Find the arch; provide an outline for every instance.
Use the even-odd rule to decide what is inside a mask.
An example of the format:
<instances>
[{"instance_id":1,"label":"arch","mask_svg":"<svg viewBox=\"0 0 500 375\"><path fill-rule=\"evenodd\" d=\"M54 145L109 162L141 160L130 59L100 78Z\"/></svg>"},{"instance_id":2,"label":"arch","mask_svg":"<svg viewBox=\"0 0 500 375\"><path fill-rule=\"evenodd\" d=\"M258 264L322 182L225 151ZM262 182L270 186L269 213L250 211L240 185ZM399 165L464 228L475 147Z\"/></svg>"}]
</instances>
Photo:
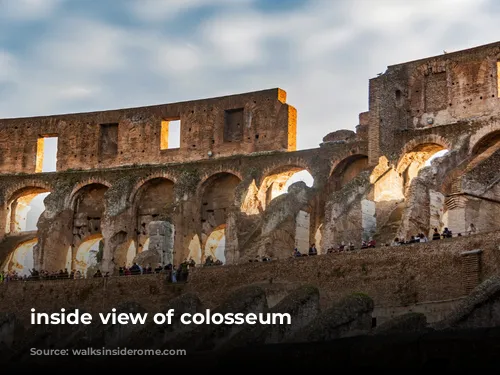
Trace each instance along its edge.
<instances>
[{"instance_id":1,"label":"arch","mask_svg":"<svg viewBox=\"0 0 500 375\"><path fill-rule=\"evenodd\" d=\"M499 143L500 141L500 125L497 129L490 127L484 128L472 136L470 142L469 151L471 155L477 155L483 152L490 147Z\"/></svg>"},{"instance_id":2,"label":"arch","mask_svg":"<svg viewBox=\"0 0 500 375\"><path fill-rule=\"evenodd\" d=\"M72 204L73 214L73 223L74 243L81 243L82 239L92 235L96 235L101 233L101 222L105 209L105 195L109 188L108 186L98 183L91 183L93 184L88 184L79 189L74 195Z\"/></svg>"},{"instance_id":3,"label":"arch","mask_svg":"<svg viewBox=\"0 0 500 375\"><path fill-rule=\"evenodd\" d=\"M75 200L82 190L83 192L88 186L99 185L105 186L105 187L109 188L113 185L106 180L102 178L93 178L81 182L74 186L71 193L70 193L67 206L71 208L72 209L74 209L74 206Z\"/></svg>"},{"instance_id":4,"label":"arch","mask_svg":"<svg viewBox=\"0 0 500 375\"><path fill-rule=\"evenodd\" d=\"M15 191L11 194L7 201L6 226L6 233L17 233L27 231L36 231L38 219L45 210L44 200L50 192L50 191L43 187L35 186L26 186Z\"/></svg>"},{"instance_id":5,"label":"arch","mask_svg":"<svg viewBox=\"0 0 500 375\"><path fill-rule=\"evenodd\" d=\"M216 228L226 224L230 210L234 207L236 189L241 182L239 177L231 173L223 172L212 175L210 179L205 180L201 196L200 209L201 235L202 243L205 244L208 237L212 231Z\"/></svg>"},{"instance_id":6,"label":"arch","mask_svg":"<svg viewBox=\"0 0 500 375\"><path fill-rule=\"evenodd\" d=\"M244 179L242 175L239 171L233 170L234 169L221 168L220 170L213 172L207 174L202 177L199 182L197 192L202 194L207 185L211 183L211 181L212 181L217 178L217 176L229 174L234 176L237 177L241 182Z\"/></svg>"},{"instance_id":7,"label":"arch","mask_svg":"<svg viewBox=\"0 0 500 375\"><path fill-rule=\"evenodd\" d=\"M154 173L140 179L134 186L131 191L129 199L129 202L133 203L136 199L136 197L140 190L151 181L159 178L169 180L173 182L175 184L177 183L177 179L170 173L165 171L161 171L161 172Z\"/></svg>"},{"instance_id":8,"label":"arch","mask_svg":"<svg viewBox=\"0 0 500 375\"><path fill-rule=\"evenodd\" d=\"M19 276L28 276L31 274L29 270L34 268L34 256L33 251L38 242L38 238L35 238L25 241L24 241L17 245L15 249L11 252L6 261L3 268L3 272L15 272Z\"/></svg>"},{"instance_id":9,"label":"arch","mask_svg":"<svg viewBox=\"0 0 500 375\"><path fill-rule=\"evenodd\" d=\"M74 211L78 211L82 202L87 199L94 201L98 200L102 200L102 206L104 203L104 196L105 192L109 189L109 186L98 183L91 183L93 184L88 184L79 189L73 196L72 202L72 206L71 206ZM104 207L99 207L99 211L104 211ZM97 208L93 210L93 211L97 211Z\"/></svg>"},{"instance_id":10,"label":"arch","mask_svg":"<svg viewBox=\"0 0 500 375\"><path fill-rule=\"evenodd\" d=\"M260 180L256 182L261 186L269 176L286 172L291 170L295 170L296 172L304 170L308 172L313 177L313 169L306 160L299 157L294 157L287 160L279 162L276 162L266 167L263 171Z\"/></svg>"},{"instance_id":11,"label":"arch","mask_svg":"<svg viewBox=\"0 0 500 375\"><path fill-rule=\"evenodd\" d=\"M226 228L226 224L221 224L212 230L205 240L202 247L204 255L204 259L207 259L210 255L214 261L219 260L223 263L225 263L225 250L226 234L225 232Z\"/></svg>"},{"instance_id":12,"label":"arch","mask_svg":"<svg viewBox=\"0 0 500 375\"><path fill-rule=\"evenodd\" d=\"M258 200L263 208L264 210L272 200L288 191L289 186L296 182L301 181L305 182L308 187L313 187L315 183L314 177L310 174L309 167L304 167L304 163L300 163L296 164L284 164L268 168L265 170L257 195Z\"/></svg>"},{"instance_id":13,"label":"arch","mask_svg":"<svg viewBox=\"0 0 500 375\"><path fill-rule=\"evenodd\" d=\"M367 155L363 154L353 154L341 159L340 159L334 163L329 179L329 188L330 192L338 191L346 184L353 180L360 173L365 170L369 169L369 159Z\"/></svg>"},{"instance_id":14,"label":"arch","mask_svg":"<svg viewBox=\"0 0 500 375\"><path fill-rule=\"evenodd\" d=\"M148 180L140 186L139 190L135 193L134 208L136 224L136 239L138 252L144 251L144 246L146 241L149 237L149 224L156 220L164 221L168 219L170 207L175 201L175 184L172 180L162 177L156 177Z\"/></svg>"},{"instance_id":15,"label":"arch","mask_svg":"<svg viewBox=\"0 0 500 375\"><path fill-rule=\"evenodd\" d=\"M22 191L26 189L34 188L47 191L52 191L53 189L52 185L43 181L35 179L22 180L24 181L21 183L17 183L6 188L4 194L4 199L6 199L6 203L13 199L13 198L17 192Z\"/></svg>"},{"instance_id":16,"label":"arch","mask_svg":"<svg viewBox=\"0 0 500 375\"><path fill-rule=\"evenodd\" d=\"M234 205L235 196L234 196L237 186L241 183L241 179L232 173L222 172L212 175L210 179L205 180L203 186L201 204L201 217L202 223L208 223L214 228L226 222L227 214L230 207Z\"/></svg>"},{"instance_id":17,"label":"arch","mask_svg":"<svg viewBox=\"0 0 500 375\"><path fill-rule=\"evenodd\" d=\"M98 233L89 236L84 239L79 245L74 253L73 266L73 270L81 272L83 276L89 277L96 271L100 264L103 248L103 238L102 234Z\"/></svg>"},{"instance_id":18,"label":"arch","mask_svg":"<svg viewBox=\"0 0 500 375\"><path fill-rule=\"evenodd\" d=\"M417 137L406 143L401 150L399 160L398 160L396 169L398 173L403 173L409 166L411 164L415 154L419 154L419 158L422 160L422 164L437 152L445 149L448 150L452 149L452 145L446 138L433 134L428 134L428 135Z\"/></svg>"}]
</instances>

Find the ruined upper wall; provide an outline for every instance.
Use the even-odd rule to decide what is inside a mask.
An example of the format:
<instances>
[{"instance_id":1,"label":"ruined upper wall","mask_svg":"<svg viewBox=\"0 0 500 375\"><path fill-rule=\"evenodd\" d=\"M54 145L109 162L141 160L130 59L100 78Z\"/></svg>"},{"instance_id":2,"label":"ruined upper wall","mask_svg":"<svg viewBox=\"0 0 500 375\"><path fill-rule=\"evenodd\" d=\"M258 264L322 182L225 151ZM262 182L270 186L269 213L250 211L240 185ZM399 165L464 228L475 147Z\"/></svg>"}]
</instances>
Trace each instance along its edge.
<instances>
[{"instance_id":1,"label":"ruined upper wall","mask_svg":"<svg viewBox=\"0 0 500 375\"><path fill-rule=\"evenodd\" d=\"M390 155L399 151L401 144L408 138L431 132L433 128L465 121L498 116L500 109L499 89L500 75L500 42L474 48L396 65L390 66L384 74L370 80L369 95L369 125L370 157L371 163L376 163L380 155ZM453 128L448 131L453 134Z\"/></svg>"},{"instance_id":2,"label":"ruined upper wall","mask_svg":"<svg viewBox=\"0 0 500 375\"><path fill-rule=\"evenodd\" d=\"M0 120L0 173L33 173L37 171L37 152L40 148L40 137L58 136L57 171L98 169L140 164L159 164L190 161L263 151L293 151L296 147L296 112L294 108L286 104L286 92L279 88L217 98L137 108L41 117L6 119ZM181 120L180 148L166 148L162 141L167 136L169 121Z\"/></svg>"}]
</instances>

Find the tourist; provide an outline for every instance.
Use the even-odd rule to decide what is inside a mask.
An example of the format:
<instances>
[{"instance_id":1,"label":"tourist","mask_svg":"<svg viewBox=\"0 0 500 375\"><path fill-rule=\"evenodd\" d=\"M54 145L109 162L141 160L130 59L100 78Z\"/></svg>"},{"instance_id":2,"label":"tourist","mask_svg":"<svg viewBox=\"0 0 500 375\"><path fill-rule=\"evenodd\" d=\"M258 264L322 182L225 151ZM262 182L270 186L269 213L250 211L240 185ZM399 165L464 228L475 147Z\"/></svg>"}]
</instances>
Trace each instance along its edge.
<instances>
[{"instance_id":1,"label":"tourist","mask_svg":"<svg viewBox=\"0 0 500 375\"><path fill-rule=\"evenodd\" d=\"M445 226L442 236L444 238L452 238L452 232L446 227Z\"/></svg>"},{"instance_id":2,"label":"tourist","mask_svg":"<svg viewBox=\"0 0 500 375\"><path fill-rule=\"evenodd\" d=\"M467 231L469 235L474 234L476 233L476 229L473 223L472 222L469 226Z\"/></svg>"},{"instance_id":3,"label":"tourist","mask_svg":"<svg viewBox=\"0 0 500 375\"><path fill-rule=\"evenodd\" d=\"M309 256L317 255L317 250L315 246L315 244L312 244L309 249Z\"/></svg>"},{"instance_id":4,"label":"tourist","mask_svg":"<svg viewBox=\"0 0 500 375\"><path fill-rule=\"evenodd\" d=\"M439 240L441 239L441 235L439 233L437 228L434 228L434 232L432 238L434 240Z\"/></svg>"}]
</instances>

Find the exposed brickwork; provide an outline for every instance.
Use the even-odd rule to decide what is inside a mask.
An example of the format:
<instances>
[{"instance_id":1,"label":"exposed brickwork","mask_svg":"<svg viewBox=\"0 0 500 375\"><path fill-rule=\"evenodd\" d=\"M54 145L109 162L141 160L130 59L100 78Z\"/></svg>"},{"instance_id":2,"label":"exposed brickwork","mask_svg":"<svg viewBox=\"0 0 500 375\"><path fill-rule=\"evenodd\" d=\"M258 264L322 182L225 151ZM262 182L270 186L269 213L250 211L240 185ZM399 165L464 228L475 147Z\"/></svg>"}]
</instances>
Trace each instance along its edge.
<instances>
[{"instance_id":1,"label":"exposed brickwork","mask_svg":"<svg viewBox=\"0 0 500 375\"><path fill-rule=\"evenodd\" d=\"M217 252L212 233L225 240L222 254L228 267L195 270L192 286L213 304L238 285L273 281L285 286L275 296L286 291L289 284L310 282L322 289L322 299L331 301L350 291L363 291L373 296L379 310L460 298L484 277L500 270L500 258L490 240L499 234L394 248L382 246L396 238L407 241L418 232L431 236L434 228L466 234L470 224L476 224L478 234L500 230L500 186L499 182L500 106L497 90L497 62L500 57L500 43L392 66L369 82L369 109L359 115L356 131L340 130L326 135L318 148L296 152L297 110L286 103L286 92L278 89L165 105L90 113L0 120L0 261L5 262L22 241L37 239L33 252L34 267L52 271L77 266L80 245L91 239L103 238L103 253L99 268L112 274L134 258L157 262L159 248L142 254L151 236L157 236L155 246L169 247L160 250L177 264L190 257L200 263ZM299 241L304 252L314 242L321 254L351 241L356 248L369 239L378 240L378 248L357 253L324 256L313 259L287 260ZM18 228L18 208L26 209L24 198L43 191L50 193L45 200L45 210L38 220L38 231L24 233ZM39 137L58 135L59 140L57 173L39 173ZM307 170L314 179L312 188L301 182L285 190L288 177L299 170ZM167 148L171 124L181 119L181 140L179 149ZM426 168L426 163L435 152L447 149L449 153ZM479 261L459 253L479 248L484 251ZM168 227L171 236L149 232L152 221L159 228ZM281 260L264 264L247 262L259 256ZM8 260L7 269L15 262Z\"/></svg>"},{"instance_id":2,"label":"exposed brickwork","mask_svg":"<svg viewBox=\"0 0 500 375\"><path fill-rule=\"evenodd\" d=\"M82 170L120 167L125 165L173 163L208 159L208 150L218 157L251 152L284 150L295 151L296 121L296 111L285 103L286 93L278 88L246 94L138 108L114 110L99 112L28 118L8 119L0 120L0 173L34 173L35 169L38 137L43 136L58 136L58 153L57 170L62 171L71 169ZM181 119L181 139L180 148L161 150L160 145L162 121ZM225 111L236 110L241 110L240 136L236 142L224 141Z\"/></svg>"},{"instance_id":3,"label":"exposed brickwork","mask_svg":"<svg viewBox=\"0 0 500 375\"><path fill-rule=\"evenodd\" d=\"M463 253L462 254L463 269L462 272L464 280L465 293L469 293L478 286L481 280L481 250L475 250Z\"/></svg>"}]
</instances>

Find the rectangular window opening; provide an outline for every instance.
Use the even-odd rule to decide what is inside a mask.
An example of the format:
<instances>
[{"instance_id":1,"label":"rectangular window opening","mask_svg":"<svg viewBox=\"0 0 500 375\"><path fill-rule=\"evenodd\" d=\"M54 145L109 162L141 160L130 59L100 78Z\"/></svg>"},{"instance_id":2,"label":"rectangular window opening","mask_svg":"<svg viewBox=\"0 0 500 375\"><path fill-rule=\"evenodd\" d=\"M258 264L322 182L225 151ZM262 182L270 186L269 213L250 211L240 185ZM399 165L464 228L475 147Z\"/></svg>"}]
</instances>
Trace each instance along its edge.
<instances>
[{"instance_id":1,"label":"rectangular window opening","mask_svg":"<svg viewBox=\"0 0 500 375\"><path fill-rule=\"evenodd\" d=\"M57 170L57 162L58 140L58 136L42 136L38 138L37 145L36 162L36 166L35 173L54 172Z\"/></svg>"},{"instance_id":2,"label":"rectangular window opening","mask_svg":"<svg viewBox=\"0 0 500 375\"><path fill-rule=\"evenodd\" d=\"M175 149L180 148L181 134L181 123L180 119L174 119L161 122L161 128L160 149L162 150L171 149Z\"/></svg>"},{"instance_id":3,"label":"rectangular window opening","mask_svg":"<svg viewBox=\"0 0 500 375\"><path fill-rule=\"evenodd\" d=\"M98 148L99 156L103 159L114 158L118 153L118 123L110 123L106 124L100 124L100 129L99 150Z\"/></svg>"},{"instance_id":4,"label":"rectangular window opening","mask_svg":"<svg viewBox=\"0 0 500 375\"><path fill-rule=\"evenodd\" d=\"M224 142L241 142L243 139L244 113L244 108L237 108L239 109L226 110L224 120Z\"/></svg>"}]
</instances>

